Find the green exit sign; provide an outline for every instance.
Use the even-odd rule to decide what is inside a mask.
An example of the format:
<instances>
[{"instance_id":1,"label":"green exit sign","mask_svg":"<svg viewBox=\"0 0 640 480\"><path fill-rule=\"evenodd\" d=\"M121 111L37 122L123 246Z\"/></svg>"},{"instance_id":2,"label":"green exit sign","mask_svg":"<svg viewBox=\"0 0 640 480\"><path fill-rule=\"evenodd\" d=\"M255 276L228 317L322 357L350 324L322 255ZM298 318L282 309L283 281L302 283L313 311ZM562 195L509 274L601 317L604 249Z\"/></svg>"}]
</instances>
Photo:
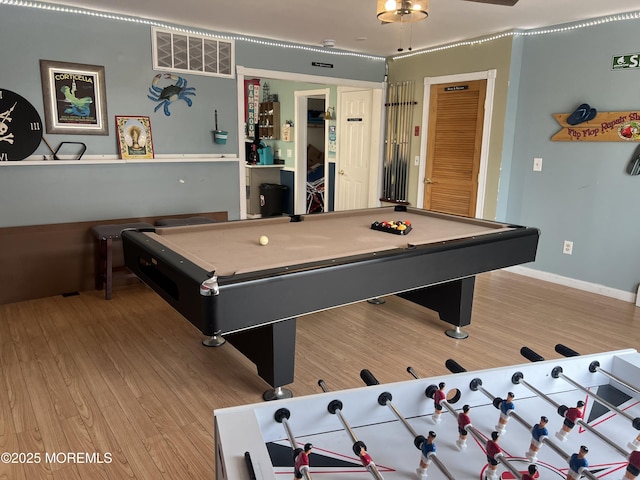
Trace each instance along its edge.
<instances>
[{"instance_id":1,"label":"green exit sign","mask_svg":"<svg viewBox=\"0 0 640 480\"><path fill-rule=\"evenodd\" d=\"M634 53L636 54L616 55L613 56L612 65L612 70L620 70L640 68L640 53Z\"/></svg>"}]
</instances>

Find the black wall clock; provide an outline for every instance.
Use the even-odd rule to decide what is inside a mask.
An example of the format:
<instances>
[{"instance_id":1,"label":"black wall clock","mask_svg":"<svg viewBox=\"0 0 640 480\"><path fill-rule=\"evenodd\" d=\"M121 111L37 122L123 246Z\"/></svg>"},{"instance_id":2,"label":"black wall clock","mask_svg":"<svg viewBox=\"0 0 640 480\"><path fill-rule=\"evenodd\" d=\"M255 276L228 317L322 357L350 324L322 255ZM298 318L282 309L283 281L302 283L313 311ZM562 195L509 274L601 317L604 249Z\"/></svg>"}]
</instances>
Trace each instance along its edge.
<instances>
[{"instance_id":1,"label":"black wall clock","mask_svg":"<svg viewBox=\"0 0 640 480\"><path fill-rule=\"evenodd\" d=\"M40 144L42 137L42 121L36 109L23 97L9 90L0 89L0 161L17 161L22 160L32 154Z\"/></svg>"}]
</instances>

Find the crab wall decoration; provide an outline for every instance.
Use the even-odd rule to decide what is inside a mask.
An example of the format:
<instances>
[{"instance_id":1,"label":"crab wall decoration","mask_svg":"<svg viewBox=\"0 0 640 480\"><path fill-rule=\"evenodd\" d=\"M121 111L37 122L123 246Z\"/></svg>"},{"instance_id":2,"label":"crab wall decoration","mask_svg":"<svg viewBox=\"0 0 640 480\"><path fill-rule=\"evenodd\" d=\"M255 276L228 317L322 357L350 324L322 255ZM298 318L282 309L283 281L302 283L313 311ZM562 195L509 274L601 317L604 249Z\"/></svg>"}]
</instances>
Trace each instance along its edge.
<instances>
[{"instance_id":1,"label":"crab wall decoration","mask_svg":"<svg viewBox=\"0 0 640 480\"><path fill-rule=\"evenodd\" d=\"M190 108L192 105L192 101L188 96L196 96L195 87L187 87L187 81L182 77L172 74L157 74L152 81L152 85L149 89L149 93L148 98L159 103L154 109L156 113L162 106L166 116L170 116L169 105L178 100L184 100ZM175 81L174 84L163 87L157 85L162 78Z\"/></svg>"}]
</instances>

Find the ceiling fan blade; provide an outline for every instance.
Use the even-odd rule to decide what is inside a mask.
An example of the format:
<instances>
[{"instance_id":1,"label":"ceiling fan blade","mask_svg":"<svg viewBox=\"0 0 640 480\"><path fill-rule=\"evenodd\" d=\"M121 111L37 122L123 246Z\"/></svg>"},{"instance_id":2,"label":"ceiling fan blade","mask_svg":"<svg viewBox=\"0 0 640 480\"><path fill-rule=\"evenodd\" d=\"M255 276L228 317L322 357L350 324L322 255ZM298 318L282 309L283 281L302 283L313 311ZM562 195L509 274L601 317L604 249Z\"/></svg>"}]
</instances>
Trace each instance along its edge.
<instances>
[{"instance_id":1,"label":"ceiling fan blade","mask_svg":"<svg viewBox=\"0 0 640 480\"><path fill-rule=\"evenodd\" d=\"M520 0L464 0L467 1L471 1L479 3L492 4L496 5L509 6L513 6Z\"/></svg>"}]
</instances>

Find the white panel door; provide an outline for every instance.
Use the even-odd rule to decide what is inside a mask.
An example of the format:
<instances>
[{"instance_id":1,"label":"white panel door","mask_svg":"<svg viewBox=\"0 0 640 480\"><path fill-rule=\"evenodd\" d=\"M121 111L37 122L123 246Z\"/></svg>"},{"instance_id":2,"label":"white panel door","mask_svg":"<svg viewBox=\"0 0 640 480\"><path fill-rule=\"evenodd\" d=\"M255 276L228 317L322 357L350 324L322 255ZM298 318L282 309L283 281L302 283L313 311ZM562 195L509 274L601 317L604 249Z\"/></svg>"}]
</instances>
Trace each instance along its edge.
<instances>
[{"instance_id":1,"label":"white panel door","mask_svg":"<svg viewBox=\"0 0 640 480\"><path fill-rule=\"evenodd\" d=\"M371 152L371 116L372 94L371 90L343 92L341 103L339 107L338 149L339 157L336 167L336 210L344 210L368 207Z\"/></svg>"}]
</instances>

